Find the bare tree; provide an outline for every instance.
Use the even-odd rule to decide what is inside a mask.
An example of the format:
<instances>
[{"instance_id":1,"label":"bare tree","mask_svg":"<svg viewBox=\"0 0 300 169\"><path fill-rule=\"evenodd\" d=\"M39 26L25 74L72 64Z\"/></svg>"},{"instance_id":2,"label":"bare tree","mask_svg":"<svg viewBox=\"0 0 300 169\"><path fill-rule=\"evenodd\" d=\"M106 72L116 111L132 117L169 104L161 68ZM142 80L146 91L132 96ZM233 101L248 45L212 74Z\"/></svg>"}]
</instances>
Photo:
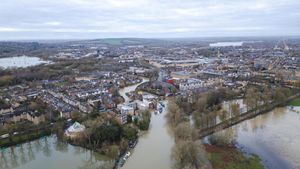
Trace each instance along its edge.
<instances>
[{"instance_id":1,"label":"bare tree","mask_svg":"<svg viewBox=\"0 0 300 169\"><path fill-rule=\"evenodd\" d=\"M239 103L231 103L230 106L231 112L231 116L238 116L240 113L240 107Z\"/></svg>"},{"instance_id":2,"label":"bare tree","mask_svg":"<svg viewBox=\"0 0 300 169\"><path fill-rule=\"evenodd\" d=\"M170 100L168 104L168 113L166 115L167 120L171 127L173 127L177 125L182 119L182 116L181 115L179 106L176 104L174 100Z\"/></svg>"},{"instance_id":3,"label":"bare tree","mask_svg":"<svg viewBox=\"0 0 300 169\"><path fill-rule=\"evenodd\" d=\"M192 169L199 169L204 166L208 164L208 161L206 157L206 153L200 141L179 141L173 148L172 153L172 157L175 162L174 161L173 168L176 169L181 169L185 168Z\"/></svg>"}]
</instances>

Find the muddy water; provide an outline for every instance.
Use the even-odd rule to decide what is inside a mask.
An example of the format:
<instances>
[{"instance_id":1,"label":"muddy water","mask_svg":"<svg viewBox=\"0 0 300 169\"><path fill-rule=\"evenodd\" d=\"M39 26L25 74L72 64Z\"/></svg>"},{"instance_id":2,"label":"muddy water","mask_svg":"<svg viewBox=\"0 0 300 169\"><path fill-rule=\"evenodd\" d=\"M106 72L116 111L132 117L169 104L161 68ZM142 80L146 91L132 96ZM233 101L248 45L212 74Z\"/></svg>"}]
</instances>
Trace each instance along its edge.
<instances>
[{"instance_id":1,"label":"muddy water","mask_svg":"<svg viewBox=\"0 0 300 169\"><path fill-rule=\"evenodd\" d=\"M149 130L139 138L139 142L131 153L131 155L122 168L123 169L170 169L172 161L171 160L171 150L174 144L174 140L170 133L168 128L166 122L165 116L167 108L165 107L162 113L156 115L153 113L151 118L151 122ZM124 94L135 90L138 85L149 80L144 78L142 82L138 84L131 86L126 87L120 90L120 95L124 97L126 103L131 100Z\"/></svg>"},{"instance_id":2,"label":"muddy water","mask_svg":"<svg viewBox=\"0 0 300 169\"><path fill-rule=\"evenodd\" d=\"M6 149L0 149L0 169L110 169L114 166L114 161L112 161L99 154L89 150L80 147L76 147L62 142L58 141L55 136L51 136L47 137L41 138L40 139L26 143L21 144L17 146L13 146Z\"/></svg>"},{"instance_id":3,"label":"muddy water","mask_svg":"<svg viewBox=\"0 0 300 169\"><path fill-rule=\"evenodd\" d=\"M151 127L147 133L139 138L139 142L135 148L132 152L132 154L126 162L122 169L170 169L172 164L171 155L171 150L174 144L174 140L167 126L165 116L167 107L165 108L162 114L156 115L152 114L151 121Z\"/></svg>"},{"instance_id":4,"label":"muddy water","mask_svg":"<svg viewBox=\"0 0 300 169\"><path fill-rule=\"evenodd\" d=\"M277 108L270 112L266 114L261 115L255 118L241 123L233 127L227 129L219 133L229 137L234 140L239 147L246 152L256 154L262 159L262 162L266 168L271 169L300 169L300 127L300 107L294 107L292 110L291 107L286 107L284 108Z\"/></svg>"},{"instance_id":5,"label":"muddy water","mask_svg":"<svg viewBox=\"0 0 300 169\"><path fill-rule=\"evenodd\" d=\"M119 90L119 94L125 99L125 102L129 102L131 100L127 97L126 93L133 91L135 91L136 87L145 82L149 81L148 79L144 78L141 80L143 81L137 84L125 87Z\"/></svg>"},{"instance_id":6,"label":"muddy water","mask_svg":"<svg viewBox=\"0 0 300 169\"><path fill-rule=\"evenodd\" d=\"M26 143L21 144L17 146L13 146L6 149L0 149L0 169L41 169L39 168L48 169L110 169L114 167L114 162L99 154L89 150L80 147L76 147L68 144L63 143L57 140L55 136L41 138L37 140ZM152 117L152 126L149 133L145 135L144 139L147 140L146 143L150 141L145 138L149 137L152 138L155 132L157 135L163 128L164 120L163 115L155 117ZM124 97L126 102L129 102L129 98L124 94L127 92L134 91L137 86L142 83L147 81L147 79L143 79L141 83L134 85L126 87L120 90L120 94ZM145 147L143 142L141 138L141 146L136 147Z\"/></svg>"}]
</instances>

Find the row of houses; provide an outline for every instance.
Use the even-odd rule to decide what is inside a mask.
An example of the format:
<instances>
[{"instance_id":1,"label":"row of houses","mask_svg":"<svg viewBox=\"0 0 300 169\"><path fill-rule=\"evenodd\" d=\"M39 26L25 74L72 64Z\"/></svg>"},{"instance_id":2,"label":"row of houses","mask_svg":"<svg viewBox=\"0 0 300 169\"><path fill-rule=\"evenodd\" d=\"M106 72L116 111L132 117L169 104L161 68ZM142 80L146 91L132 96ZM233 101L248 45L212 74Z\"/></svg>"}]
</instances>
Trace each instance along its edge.
<instances>
[{"instance_id":1,"label":"row of houses","mask_svg":"<svg viewBox=\"0 0 300 169\"><path fill-rule=\"evenodd\" d=\"M13 122L19 122L25 120L31 121L32 123L36 124L36 125L41 123L45 121L45 115L41 113L36 110L35 111L26 109L20 109L7 113L0 114L0 124L3 125L6 123Z\"/></svg>"},{"instance_id":2,"label":"row of houses","mask_svg":"<svg viewBox=\"0 0 300 169\"><path fill-rule=\"evenodd\" d=\"M149 94L142 94L142 100L135 100L131 102L127 102L122 104L119 104L117 107L118 110L116 116L118 121L122 124L126 124L128 119L127 119L129 114L133 119L135 118L139 118L140 116L139 112L147 110L150 108L156 108L156 102L158 98L156 96Z\"/></svg>"}]
</instances>

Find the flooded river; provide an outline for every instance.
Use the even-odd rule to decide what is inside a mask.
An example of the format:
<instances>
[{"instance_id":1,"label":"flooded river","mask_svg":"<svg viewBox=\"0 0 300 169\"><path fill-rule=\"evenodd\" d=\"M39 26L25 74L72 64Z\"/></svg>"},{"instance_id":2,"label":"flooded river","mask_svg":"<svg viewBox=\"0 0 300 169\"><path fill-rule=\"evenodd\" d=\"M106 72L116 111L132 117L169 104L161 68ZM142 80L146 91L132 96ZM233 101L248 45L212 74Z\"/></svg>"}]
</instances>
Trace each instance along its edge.
<instances>
[{"instance_id":1,"label":"flooded river","mask_svg":"<svg viewBox=\"0 0 300 169\"><path fill-rule=\"evenodd\" d=\"M111 169L114 163L110 160L99 154L89 150L79 147L74 146L58 141L55 136L50 136L16 146L13 146L9 148L0 150L0 169Z\"/></svg>"},{"instance_id":2,"label":"flooded river","mask_svg":"<svg viewBox=\"0 0 300 169\"><path fill-rule=\"evenodd\" d=\"M223 130L218 134L223 134L233 140L244 151L248 153L257 154L262 160L263 165L269 169L300 169L300 107L286 107L284 108L277 108L270 112L256 117L250 120L245 121L233 127ZM0 169L36 169L40 168L47 169L101 169L112 168L113 162L94 152L57 141L55 137L51 136L27 143L22 144L19 146L1 150L0 155ZM150 129L143 135L139 139L139 141L134 150L132 150L131 155L122 168L123 169L170 169L172 165L171 154L171 150L174 144L174 140L167 127L165 116L167 108L164 108L163 113L158 115L152 114ZM129 99L124 93L134 90L139 84L121 89L120 93L124 98L127 103ZM241 112L244 112L244 106L239 99ZM228 103L226 103L222 106L228 110Z\"/></svg>"},{"instance_id":3,"label":"flooded river","mask_svg":"<svg viewBox=\"0 0 300 169\"><path fill-rule=\"evenodd\" d=\"M143 83L149 81L147 78L142 78L142 82L139 83L134 85L128 86L119 90L119 94L125 99L125 102L129 102L131 100L127 97L126 93L133 91L135 91L135 90L137 87L138 86Z\"/></svg>"},{"instance_id":4,"label":"flooded river","mask_svg":"<svg viewBox=\"0 0 300 169\"><path fill-rule=\"evenodd\" d=\"M131 153L132 154L126 162L122 168L123 169L171 169L171 149L174 144L174 140L170 133L169 134L168 128L166 122L165 116L167 108L165 107L162 113L156 115L152 114L150 127L148 131L143 135L139 138L139 142ZM144 78L142 82L138 84L124 88L120 90L120 95L125 98L125 102L129 102L130 99L124 93L135 90L138 85L149 80Z\"/></svg>"},{"instance_id":5,"label":"flooded river","mask_svg":"<svg viewBox=\"0 0 300 169\"><path fill-rule=\"evenodd\" d=\"M234 140L240 148L246 152L258 155L262 160L264 166L269 169L300 169L300 131L299 133L300 125L300 107L294 107L292 110L289 106L284 108L277 108L270 112L259 116L255 118L241 123L233 127L227 129L218 134L223 134L228 137Z\"/></svg>"},{"instance_id":6,"label":"flooded river","mask_svg":"<svg viewBox=\"0 0 300 169\"><path fill-rule=\"evenodd\" d=\"M174 139L171 135L167 126L165 116L167 107L166 109L165 107L163 113L156 115L152 114L151 121L151 126L148 132L144 135L139 138L139 142L135 148L132 152L132 154L126 162L122 169L171 169L172 162L171 159L171 150L174 144Z\"/></svg>"},{"instance_id":7,"label":"flooded river","mask_svg":"<svg viewBox=\"0 0 300 169\"><path fill-rule=\"evenodd\" d=\"M37 57L21 56L17 57L1 58L0 59L0 68L5 68L3 69L12 68L22 68L26 67L33 66L45 63L50 63L47 61L45 61Z\"/></svg>"}]
</instances>

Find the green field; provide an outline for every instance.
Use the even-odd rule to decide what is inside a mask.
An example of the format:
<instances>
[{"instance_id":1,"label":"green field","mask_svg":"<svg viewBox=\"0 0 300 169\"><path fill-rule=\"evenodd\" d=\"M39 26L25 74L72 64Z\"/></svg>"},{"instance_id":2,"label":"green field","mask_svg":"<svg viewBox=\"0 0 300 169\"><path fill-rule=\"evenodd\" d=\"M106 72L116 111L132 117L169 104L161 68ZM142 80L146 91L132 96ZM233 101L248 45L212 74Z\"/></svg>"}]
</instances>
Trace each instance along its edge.
<instances>
[{"instance_id":1,"label":"green field","mask_svg":"<svg viewBox=\"0 0 300 169\"><path fill-rule=\"evenodd\" d=\"M237 149L233 147L228 147L210 146L206 146L207 154L208 152L208 157L211 163L213 168L222 169L262 169L264 168L259 157L254 155L248 156L245 155Z\"/></svg>"},{"instance_id":2,"label":"green field","mask_svg":"<svg viewBox=\"0 0 300 169\"><path fill-rule=\"evenodd\" d=\"M288 103L290 104L287 105L294 106L300 106L300 98L297 98L292 101Z\"/></svg>"}]
</instances>

